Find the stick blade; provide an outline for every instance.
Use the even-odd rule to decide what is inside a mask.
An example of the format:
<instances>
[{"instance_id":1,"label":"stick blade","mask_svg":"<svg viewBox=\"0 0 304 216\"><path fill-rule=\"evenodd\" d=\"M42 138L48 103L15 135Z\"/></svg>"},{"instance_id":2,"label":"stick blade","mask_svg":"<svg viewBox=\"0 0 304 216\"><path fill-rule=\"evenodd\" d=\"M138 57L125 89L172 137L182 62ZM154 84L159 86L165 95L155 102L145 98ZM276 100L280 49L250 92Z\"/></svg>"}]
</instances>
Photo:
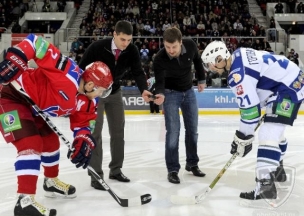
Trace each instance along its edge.
<instances>
[{"instance_id":1,"label":"stick blade","mask_svg":"<svg viewBox=\"0 0 304 216\"><path fill-rule=\"evenodd\" d=\"M171 195L170 200L173 204L180 205L193 205L198 203L195 196L189 197L185 196Z\"/></svg>"}]
</instances>

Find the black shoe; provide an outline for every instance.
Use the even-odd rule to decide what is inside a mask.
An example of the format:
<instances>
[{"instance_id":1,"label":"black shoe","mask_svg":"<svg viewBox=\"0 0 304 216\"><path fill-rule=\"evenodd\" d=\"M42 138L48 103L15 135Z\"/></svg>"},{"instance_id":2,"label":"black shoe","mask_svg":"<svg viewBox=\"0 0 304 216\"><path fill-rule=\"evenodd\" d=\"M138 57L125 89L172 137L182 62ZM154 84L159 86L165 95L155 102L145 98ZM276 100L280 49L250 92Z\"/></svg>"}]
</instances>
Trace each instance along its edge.
<instances>
[{"instance_id":1,"label":"black shoe","mask_svg":"<svg viewBox=\"0 0 304 216\"><path fill-rule=\"evenodd\" d=\"M191 167L187 165L186 165L185 169L190 172L190 171L192 172L194 176L203 177L206 175L206 174L201 171L198 166L195 166Z\"/></svg>"},{"instance_id":2,"label":"black shoe","mask_svg":"<svg viewBox=\"0 0 304 216\"><path fill-rule=\"evenodd\" d=\"M271 179L265 179L257 180L256 178L257 184L256 189L250 192L244 192L240 193L240 198L251 200L268 199L276 199L277 197L277 192L276 187L274 181L274 180L271 176Z\"/></svg>"},{"instance_id":3,"label":"black shoe","mask_svg":"<svg viewBox=\"0 0 304 216\"><path fill-rule=\"evenodd\" d=\"M126 177L123 173L113 174L110 173L109 178L109 179L113 179L117 180L121 182L130 182L130 179Z\"/></svg>"},{"instance_id":4,"label":"black shoe","mask_svg":"<svg viewBox=\"0 0 304 216\"><path fill-rule=\"evenodd\" d=\"M106 190L99 182L95 180L91 180L91 187L93 187L95 189L105 191Z\"/></svg>"},{"instance_id":5,"label":"black shoe","mask_svg":"<svg viewBox=\"0 0 304 216\"><path fill-rule=\"evenodd\" d=\"M180 182L180 178L179 180L178 173L176 172L170 172L169 174L168 172L168 177L167 177L169 182L173 183L174 184L179 184Z\"/></svg>"}]
</instances>

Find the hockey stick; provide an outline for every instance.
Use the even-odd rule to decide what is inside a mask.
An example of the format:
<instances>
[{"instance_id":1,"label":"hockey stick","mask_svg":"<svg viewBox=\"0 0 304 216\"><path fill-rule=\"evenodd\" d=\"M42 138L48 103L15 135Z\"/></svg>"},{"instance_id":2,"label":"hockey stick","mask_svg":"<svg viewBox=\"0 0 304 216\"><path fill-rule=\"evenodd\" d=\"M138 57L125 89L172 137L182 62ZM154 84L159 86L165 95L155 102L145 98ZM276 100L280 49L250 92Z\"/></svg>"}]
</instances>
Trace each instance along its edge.
<instances>
[{"instance_id":1,"label":"hockey stick","mask_svg":"<svg viewBox=\"0 0 304 216\"><path fill-rule=\"evenodd\" d=\"M227 170L238 155L238 153L234 153L228 161L215 178L211 183L204 191L204 192L196 196L188 197L187 196L171 195L170 200L173 204L181 205L185 205L198 204L202 202L206 197L211 190L213 189L216 184ZM255 126L255 131L257 130L263 121L265 117L265 115L263 115L259 121L256 127Z\"/></svg>"},{"instance_id":2,"label":"hockey stick","mask_svg":"<svg viewBox=\"0 0 304 216\"><path fill-rule=\"evenodd\" d=\"M114 192L108 185L96 172L91 166L86 167L88 170L92 175L99 183L101 185L105 188L106 191L108 191L118 204L123 207L127 207L138 206L143 205L148 203L152 200L152 196L149 194L145 194L138 197L136 197L128 199L123 199L117 196ZM17 90L22 94L27 101L32 107L45 121L49 126L61 139L68 148L71 149L72 147L71 143L69 141L52 122L48 116L41 110L29 96L16 81L12 81L11 83L15 88Z\"/></svg>"}]
</instances>

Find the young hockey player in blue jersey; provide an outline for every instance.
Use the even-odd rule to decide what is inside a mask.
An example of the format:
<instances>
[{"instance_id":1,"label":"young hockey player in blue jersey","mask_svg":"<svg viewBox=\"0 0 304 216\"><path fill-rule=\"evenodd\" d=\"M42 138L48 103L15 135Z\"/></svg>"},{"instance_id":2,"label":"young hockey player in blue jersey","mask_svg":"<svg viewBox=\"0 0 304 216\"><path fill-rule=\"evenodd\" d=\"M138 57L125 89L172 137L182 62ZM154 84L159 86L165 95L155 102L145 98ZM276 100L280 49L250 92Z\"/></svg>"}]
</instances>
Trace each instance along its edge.
<instances>
[{"instance_id":1,"label":"young hockey player in blue jersey","mask_svg":"<svg viewBox=\"0 0 304 216\"><path fill-rule=\"evenodd\" d=\"M258 137L259 144L257 153L256 176L256 186L254 190L250 192L241 192L240 199L248 203L257 202L251 200L273 200L277 199L277 191L274 182L277 181L282 182L286 181L286 174L283 167L283 159L287 146L287 142L284 136L285 127L288 125L292 126L295 119L304 96L304 74L297 65L290 61L285 56L279 55L274 55L265 51L259 51L249 48L239 48L231 55L223 42L219 41L212 41L206 48L201 56L206 69L221 74L225 71L229 72L228 81L229 85L236 97L240 112L240 123L239 128L234 135L234 139L231 145L231 154L237 153L239 157L244 157L251 151L254 138L254 130L261 116L261 108L266 106L266 113L264 122L260 127Z\"/></svg>"}]
</instances>

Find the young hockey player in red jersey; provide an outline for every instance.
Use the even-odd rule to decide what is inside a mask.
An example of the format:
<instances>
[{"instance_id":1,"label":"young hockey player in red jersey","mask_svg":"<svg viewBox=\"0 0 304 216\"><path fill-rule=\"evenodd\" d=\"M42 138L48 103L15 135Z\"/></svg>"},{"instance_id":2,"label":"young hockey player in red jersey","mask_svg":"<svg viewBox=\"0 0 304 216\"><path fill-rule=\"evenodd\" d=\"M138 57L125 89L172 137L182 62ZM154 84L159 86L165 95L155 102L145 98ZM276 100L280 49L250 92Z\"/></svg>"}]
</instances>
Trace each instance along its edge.
<instances>
[{"instance_id":1,"label":"young hockey player in red jersey","mask_svg":"<svg viewBox=\"0 0 304 216\"><path fill-rule=\"evenodd\" d=\"M84 71L78 67L74 61L63 55L55 46L38 36L31 34L15 47L9 48L4 59L0 64L0 129L5 140L12 143L17 148L17 156L15 166L17 176L19 197L14 210L14 216L56 216L56 210L47 208L35 201L36 186L41 165L43 166L45 177L43 187L46 192L46 196L51 197L58 195L72 198L76 197L76 190L74 186L64 183L58 179L60 154L59 149L60 144L58 136L54 133L40 116L34 113L22 94L15 89L10 82L16 80L23 89L43 112L50 116L56 117L69 115L71 128L74 133L73 150L69 150L68 156L77 167L87 168L91 157L91 152L95 146L95 141L91 135L89 122L96 118L97 97L103 97L111 88L113 81L109 68L103 62L95 62L87 66ZM35 69L28 68L27 63L32 58L39 67Z\"/></svg>"}]
</instances>

